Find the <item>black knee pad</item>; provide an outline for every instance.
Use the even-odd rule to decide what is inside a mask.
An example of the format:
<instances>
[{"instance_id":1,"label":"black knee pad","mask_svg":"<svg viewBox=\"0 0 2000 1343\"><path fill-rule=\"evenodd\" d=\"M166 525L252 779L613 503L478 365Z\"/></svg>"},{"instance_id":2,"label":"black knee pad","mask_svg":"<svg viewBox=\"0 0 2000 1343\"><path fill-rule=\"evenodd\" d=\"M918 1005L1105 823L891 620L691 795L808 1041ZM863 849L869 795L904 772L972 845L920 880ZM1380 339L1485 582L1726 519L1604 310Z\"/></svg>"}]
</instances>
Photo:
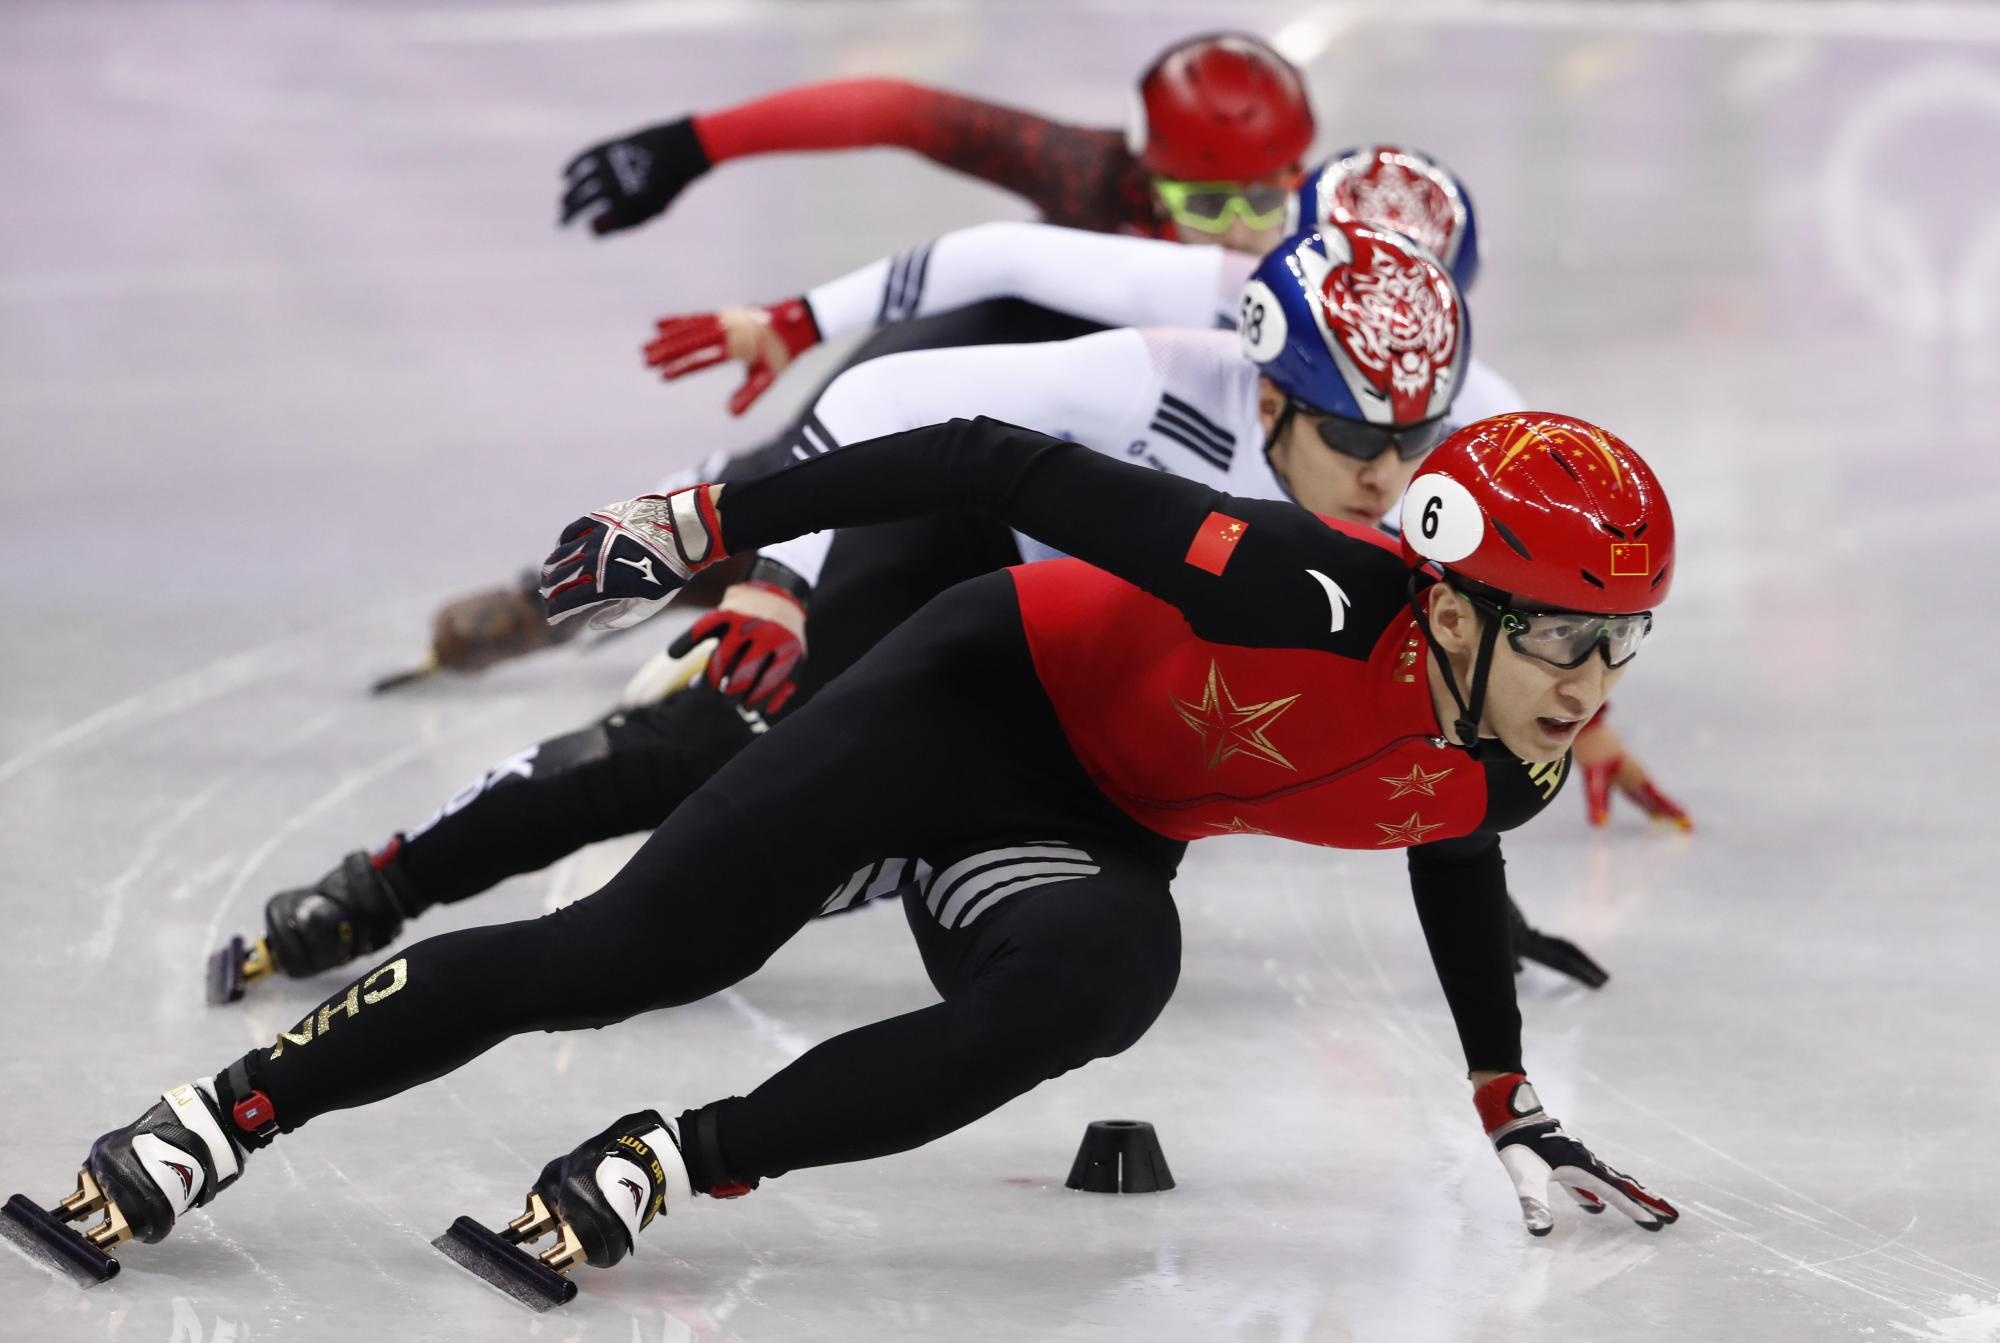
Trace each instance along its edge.
<instances>
[{"instance_id":1,"label":"black knee pad","mask_svg":"<svg viewBox=\"0 0 2000 1343\"><path fill-rule=\"evenodd\" d=\"M544 777L559 775L597 762L607 757L611 750L610 736L606 723L600 722L580 730L550 739L540 744L532 761L532 766L536 774Z\"/></svg>"},{"instance_id":2,"label":"black knee pad","mask_svg":"<svg viewBox=\"0 0 2000 1343\"><path fill-rule=\"evenodd\" d=\"M622 754L663 750L671 750L684 768L705 776L715 772L769 729L765 716L727 699L704 679L699 680L655 703L611 714L598 727L607 733L608 749Z\"/></svg>"}]
</instances>

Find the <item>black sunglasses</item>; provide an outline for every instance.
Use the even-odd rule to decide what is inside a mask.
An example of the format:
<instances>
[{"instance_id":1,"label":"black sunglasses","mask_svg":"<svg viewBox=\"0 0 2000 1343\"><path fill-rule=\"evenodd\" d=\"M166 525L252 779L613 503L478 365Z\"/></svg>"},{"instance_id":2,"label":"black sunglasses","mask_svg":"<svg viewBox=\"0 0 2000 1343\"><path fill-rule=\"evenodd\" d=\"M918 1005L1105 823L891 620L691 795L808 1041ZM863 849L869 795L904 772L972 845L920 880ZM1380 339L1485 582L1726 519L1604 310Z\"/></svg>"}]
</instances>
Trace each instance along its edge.
<instances>
[{"instance_id":1,"label":"black sunglasses","mask_svg":"<svg viewBox=\"0 0 2000 1343\"><path fill-rule=\"evenodd\" d=\"M1292 397L1291 409L1310 418L1319 438L1326 446L1348 457L1367 462L1391 449L1404 462L1417 460L1435 448L1446 437L1447 427L1443 416L1403 426L1387 426L1349 419L1323 411Z\"/></svg>"}]
</instances>

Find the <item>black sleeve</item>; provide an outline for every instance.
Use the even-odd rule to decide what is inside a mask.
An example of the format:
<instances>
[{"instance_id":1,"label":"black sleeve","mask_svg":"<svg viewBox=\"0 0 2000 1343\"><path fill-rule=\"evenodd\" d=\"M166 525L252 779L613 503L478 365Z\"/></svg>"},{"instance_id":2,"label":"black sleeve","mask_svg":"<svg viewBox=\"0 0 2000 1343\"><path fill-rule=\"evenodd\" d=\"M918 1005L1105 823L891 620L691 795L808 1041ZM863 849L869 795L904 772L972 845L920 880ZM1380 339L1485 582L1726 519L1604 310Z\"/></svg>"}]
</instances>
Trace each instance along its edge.
<instances>
[{"instance_id":1,"label":"black sleeve","mask_svg":"<svg viewBox=\"0 0 2000 1343\"><path fill-rule=\"evenodd\" d=\"M1477 832L1464 838L1416 846L1408 850L1409 876L1418 914L1470 1071L1521 1071L1521 1020L1515 989L1509 902L1499 836Z\"/></svg>"},{"instance_id":2,"label":"black sleeve","mask_svg":"<svg viewBox=\"0 0 2000 1343\"><path fill-rule=\"evenodd\" d=\"M1380 546L1339 532L1292 503L1241 498L1032 431L983 418L948 422L859 443L761 479L729 485L719 505L726 546L732 553L818 530L879 523L941 511L984 511L1048 545L1097 566L1176 606L1204 639L1250 646L1315 647L1362 657L1403 603L1400 558Z\"/></svg>"}]
</instances>

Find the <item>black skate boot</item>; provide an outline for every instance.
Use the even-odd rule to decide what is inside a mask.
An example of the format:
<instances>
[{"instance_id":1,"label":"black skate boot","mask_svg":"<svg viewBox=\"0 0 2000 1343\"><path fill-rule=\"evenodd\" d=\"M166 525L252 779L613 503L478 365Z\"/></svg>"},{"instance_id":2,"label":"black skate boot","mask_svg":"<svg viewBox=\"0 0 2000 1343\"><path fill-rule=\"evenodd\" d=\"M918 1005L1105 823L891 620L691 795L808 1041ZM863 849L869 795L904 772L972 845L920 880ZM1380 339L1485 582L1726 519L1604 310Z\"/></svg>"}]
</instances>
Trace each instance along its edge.
<instances>
[{"instance_id":1,"label":"black skate boot","mask_svg":"<svg viewBox=\"0 0 2000 1343\"><path fill-rule=\"evenodd\" d=\"M564 1276L580 1262L597 1267L613 1267L635 1248L637 1234L657 1217L688 1207L694 1192L675 1128L653 1110L629 1115L546 1166L528 1197L526 1210L500 1234L465 1216L432 1243L450 1258L530 1308L541 1311L573 1299L577 1285ZM553 1233L555 1244L535 1256L521 1246ZM748 1185L735 1184L709 1191L722 1198L749 1192Z\"/></svg>"},{"instance_id":2,"label":"black skate boot","mask_svg":"<svg viewBox=\"0 0 2000 1343\"><path fill-rule=\"evenodd\" d=\"M249 1086L240 1062L231 1069L229 1080L241 1094L226 1116L212 1076L171 1088L135 1122L99 1137L78 1176L77 1190L49 1211L18 1194L10 1198L0 1219L0 1232L34 1257L68 1273L82 1285L91 1287L116 1275L119 1265L108 1253L127 1240L156 1243L171 1231L177 1219L191 1208L204 1207L240 1177L249 1145L276 1132L270 1101ZM70 1225L100 1211L104 1219L86 1231Z\"/></svg>"},{"instance_id":3,"label":"black skate boot","mask_svg":"<svg viewBox=\"0 0 2000 1343\"><path fill-rule=\"evenodd\" d=\"M266 903L266 935L251 944L239 936L209 958L209 1001L215 1005L239 1000L249 984L276 971L296 979L311 976L386 947L400 932L413 904L396 886L395 861L401 837L375 855L356 850L312 886L279 892Z\"/></svg>"}]
</instances>

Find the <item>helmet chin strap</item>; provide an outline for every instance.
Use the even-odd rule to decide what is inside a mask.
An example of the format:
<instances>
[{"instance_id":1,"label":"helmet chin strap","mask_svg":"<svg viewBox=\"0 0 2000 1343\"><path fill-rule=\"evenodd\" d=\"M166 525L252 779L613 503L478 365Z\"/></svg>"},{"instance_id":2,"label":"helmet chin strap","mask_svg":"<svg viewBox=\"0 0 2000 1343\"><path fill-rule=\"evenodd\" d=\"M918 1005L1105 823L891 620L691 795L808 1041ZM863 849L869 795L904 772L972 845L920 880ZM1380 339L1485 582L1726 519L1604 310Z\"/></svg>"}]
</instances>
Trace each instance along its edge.
<instances>
[{"instance_id":1,"label":"helmet chin strap","mask_svg":"<svg viewBox=\"0 0 2000 1343\"><path fill-rule=\"evenodd\" d=\"M1450 728L1456 743L1475 760L1482 759L1483 744L1478 728L1483 712L1490 673L1500 631L1498 622L1481 614L1482 630L1469 682L1468 693L1461 693L1448 656L1433 632L1418 583L1418 571L1412 570L1408 582L1408 600L1420 630L1437 660L1437 665L1459 713Z\"/></svg>"},{"instance_id":2,"label":"helmet chin strap","mask_svg":"<svg viewBox=\"0 0 2000 1343\"><path fill-rule=\"evenodd\" d=\"M1297 406L1288 394L1284 399L1284 407L1276 419L1267 435L1263 450L1268 465L1288 497L1295 503L1299 502L1290 484L1272 458L1273 451L1279 445L1296 413Z\"/></svg>"}]
</instances>

